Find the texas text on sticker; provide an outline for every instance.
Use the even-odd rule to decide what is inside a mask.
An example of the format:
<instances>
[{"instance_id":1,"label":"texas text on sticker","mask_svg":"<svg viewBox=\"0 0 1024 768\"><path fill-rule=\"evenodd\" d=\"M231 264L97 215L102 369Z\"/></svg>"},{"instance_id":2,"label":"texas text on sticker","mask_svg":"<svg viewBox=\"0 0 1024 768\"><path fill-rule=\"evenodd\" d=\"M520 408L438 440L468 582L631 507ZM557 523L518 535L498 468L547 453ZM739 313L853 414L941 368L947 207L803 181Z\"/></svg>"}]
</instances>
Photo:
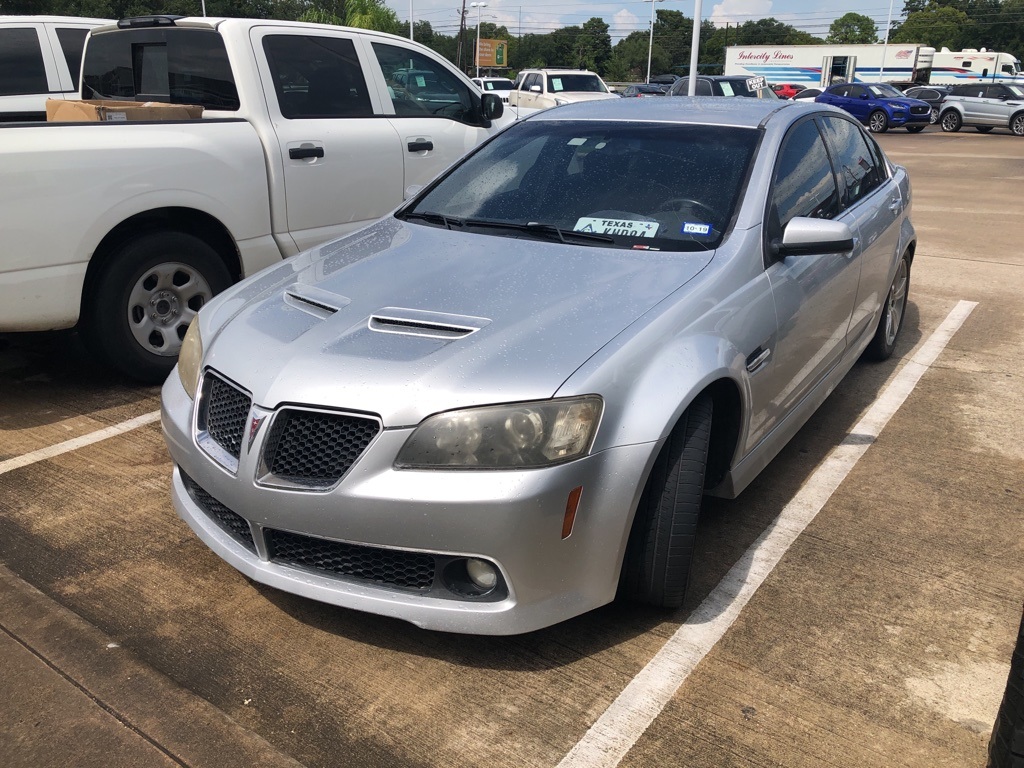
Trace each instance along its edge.
<instances>
[{"instance_id":1,"label":"texas text on sticker","mask_svg":"<svg viewBox=\"0 0 1024 768\"><path fill-rule=\"evenodd\" d=\"M708 236L711 232L712 227L710 224L686 222L682 225L681 234L699 235Z\"/></svg>"},{"instance_id":2,"label":"texas text on sticker","mask_svg":"<svg viewBox=\"0 0 1024 768\"><path fill-rule=\"evenodd\" d=\"M655 237L659 227L659 222L582 217L574 225L574 231L596 233L600 234L650 238Z\"/></svg>"}]
</instances>

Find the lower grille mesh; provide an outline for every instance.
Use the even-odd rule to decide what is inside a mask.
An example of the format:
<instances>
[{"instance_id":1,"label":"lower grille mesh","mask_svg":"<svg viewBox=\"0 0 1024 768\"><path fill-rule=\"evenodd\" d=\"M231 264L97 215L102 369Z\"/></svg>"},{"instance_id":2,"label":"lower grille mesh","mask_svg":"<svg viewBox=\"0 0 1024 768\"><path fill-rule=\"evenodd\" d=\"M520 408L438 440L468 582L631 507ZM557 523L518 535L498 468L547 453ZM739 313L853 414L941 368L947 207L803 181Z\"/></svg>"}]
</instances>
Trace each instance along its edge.
<instances>
[{"instance_id":1,"label":"lower grille mesh","mask_svg":"<svg viewBox=\"0 0 1024 768\"><path fill-rule=\"evenodd\" d=\"M325 540L292 533L269 529L265 532L272 561L330 573L377 584L426 591L433 585L436 565L434 556L422 553L385 549Z\"/></svg>"},{"instance_id":2,"label":"lower grille mesh","mask_svg":"<svg viewBox=\"0 0 1024 768\"><path fill-rule=\"evenodd\" d=\"M250 526L246 520L215 499L183 472L181 474L188 491L195 501L202 507L203 511L223 529L248 549L255 553L256 550Z\"/></svg>"}]
</instances>

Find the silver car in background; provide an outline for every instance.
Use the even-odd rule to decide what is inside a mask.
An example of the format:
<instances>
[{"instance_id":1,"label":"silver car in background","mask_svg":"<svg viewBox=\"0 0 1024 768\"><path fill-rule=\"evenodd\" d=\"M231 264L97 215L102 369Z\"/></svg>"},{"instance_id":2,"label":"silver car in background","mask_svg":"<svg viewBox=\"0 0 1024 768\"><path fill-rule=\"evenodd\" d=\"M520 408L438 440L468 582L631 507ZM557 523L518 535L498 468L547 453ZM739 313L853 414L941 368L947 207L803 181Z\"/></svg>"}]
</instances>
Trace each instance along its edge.
<instances>
[{"instance_id":1,"label":"silver car in background","mask_svg":"<svg viewBox=\"0 0 1024 768\"><path fill-rule=\"evenodd\" d=\"M558 622L621 597L673 608L683 602L702 494L735 497L769 463L865 351L877 360L891 356L903 321L915 244L908 178L851 117L828 106L752 99L679 98L570 104L518 122L463 160L388 218L247 279L209 302L189 329L178 366L162 389L162 423L173 462L173 502L179 514L220 557L256 581L327 603L397 617L430 629L485 634L523 633Z\"/></svg>"}]
</instances>

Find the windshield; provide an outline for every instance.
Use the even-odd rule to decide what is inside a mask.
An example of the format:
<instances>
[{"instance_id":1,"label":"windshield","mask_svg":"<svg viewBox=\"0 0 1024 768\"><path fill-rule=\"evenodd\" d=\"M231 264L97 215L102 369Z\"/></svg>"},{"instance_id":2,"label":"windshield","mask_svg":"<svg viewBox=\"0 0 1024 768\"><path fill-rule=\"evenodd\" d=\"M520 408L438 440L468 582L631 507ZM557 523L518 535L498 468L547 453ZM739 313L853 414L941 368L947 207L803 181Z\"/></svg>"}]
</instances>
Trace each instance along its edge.
<instances>
[{"instance_id":1,"label":"windshield","mask_svg":"<svg viewBox=\"0 0 1024 768\"><path fill-rule=\"evenodd\" d=\"M707 250L719 245L733 214L759 135L755 129L658 123L582 121L535 121L514 125L465 161L412 206L400 212L399 217L429 224L505 237L540 237L610 247L684 251Z\"/></svg>"},{"instance_id":2,"label":"windshield","mask_svg":"<svg viewBox=\"0 0 1024 768\"><path fill-rule=\"evenodd\" d=\"M1021 98L1024 97L1024 87L1016 85L1007 85L1006 87L1013 93L1015 97Z\"/></svg>"},{"instance_id":3,"label":"windshield","mask_svg":"<svg viewBox=\"0 0 1024 768\"><path fill-rule=\"evenodd\" d=\"M873 96L883 98L904 98L905 95L894 87L886 84L869 85L867 87L869 91Z\"/></svg>"},{"instance_id":4,"label":"windshield","mask_svg":"<svg viewBox=\"0 0 1024 768\"><path fill-rule=\"evenodd\" d=\"M565 91L574 92L608 92L602 81L594 74L560 74L558 75L548 75L548 92L552 93Z\"/></svg>"}]
</instances>

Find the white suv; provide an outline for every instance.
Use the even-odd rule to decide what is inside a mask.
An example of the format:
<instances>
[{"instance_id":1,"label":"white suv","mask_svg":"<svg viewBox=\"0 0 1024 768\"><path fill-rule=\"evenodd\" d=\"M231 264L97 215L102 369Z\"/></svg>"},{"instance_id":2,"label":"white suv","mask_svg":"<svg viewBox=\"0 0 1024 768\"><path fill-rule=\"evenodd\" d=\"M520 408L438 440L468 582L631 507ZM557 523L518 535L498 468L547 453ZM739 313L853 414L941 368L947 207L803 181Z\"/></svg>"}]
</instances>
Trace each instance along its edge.
<instances>
[{"instance_id":1,"label":"white suv","mask_svg":"<svg viewBox=\"0 0 1024 768\"><path fill-rule=\"evenodd\" d=\"M963 126L973 126L978 132L987 133L996 128L1007 128L1017 136L1024 136L1024 86L1013 84L973 83L954 86L941 103L939 121L944 132L957 132Z\"/></svg>"},{"instance_id":2,"label":"white suv","mask_svg":"<svg viewBox=\"0 0 1024 768\"><path fill-rule=\"evenodd\" d=\"M550 69L523 70L517 78L515 89L510 93L509 104L514 107L540 110L568 103L592 100L619 98L616 94L610 93L608 87L596 73L586 70L562 69Z\"/></svg>"}]
</instances>

